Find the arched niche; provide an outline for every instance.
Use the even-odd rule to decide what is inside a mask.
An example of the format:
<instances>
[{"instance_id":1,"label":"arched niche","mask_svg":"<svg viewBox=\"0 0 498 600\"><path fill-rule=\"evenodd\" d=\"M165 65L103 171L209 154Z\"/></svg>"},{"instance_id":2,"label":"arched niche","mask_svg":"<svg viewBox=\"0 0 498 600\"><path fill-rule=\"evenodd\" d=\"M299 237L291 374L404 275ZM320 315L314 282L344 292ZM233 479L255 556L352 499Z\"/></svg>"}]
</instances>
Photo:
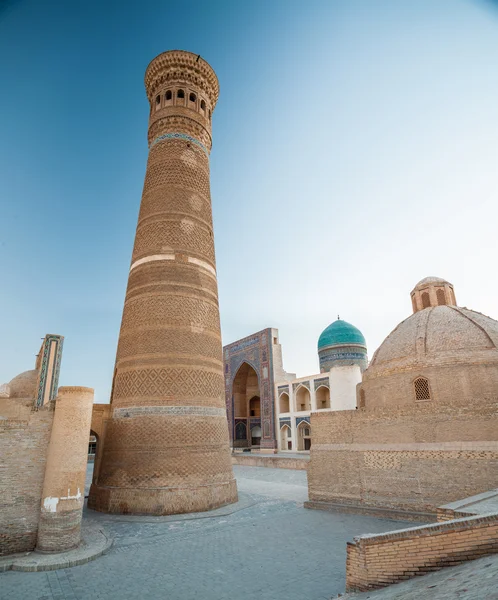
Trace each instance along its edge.
<instances>
[{"instance_id":1,"label":"arched niche","mask_svg":"<svg viewBox=\"0 0 498 600\"><path fill-rule=\"evenodd\" d=\"M330 389L326 386L319 386L316 391L316 406L318 410L323 409L328 409L331 407L330 400Z\"/></svg>"},{"instance_id":2,"label":"arched niche","mask_svg":"<svg viewBox=\"0 0 498 600\"><path fill-rule=\"evenodd\" d=\"M303 386L299 386L297 390L295 398L296 404L296 411L311 411L311 399L310 392L307 387Z\"/></svg>"}]
</instances>

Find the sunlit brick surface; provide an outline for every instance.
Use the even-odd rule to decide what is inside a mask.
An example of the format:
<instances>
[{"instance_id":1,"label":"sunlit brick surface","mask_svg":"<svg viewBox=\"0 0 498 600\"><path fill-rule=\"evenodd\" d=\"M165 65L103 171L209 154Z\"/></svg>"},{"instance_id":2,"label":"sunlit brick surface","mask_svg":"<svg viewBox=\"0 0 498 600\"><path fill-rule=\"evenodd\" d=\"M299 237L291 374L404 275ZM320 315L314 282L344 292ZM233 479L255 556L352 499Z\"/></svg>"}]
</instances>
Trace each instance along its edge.
<instances>
[{"instance_id":1,"label":"sunlit brick surface","mask_svg":"<svg viewBox=\"0 0 498 600\"><path fill-rule=\"evenodd\" d=\"M119 339L112 395L112 413L97 451L96 472L89 499L89 506L99 511L125 513L167 514L206 510L236 501L237 494L232 472L224 398L224 382L210 193L209 154L211 147L211 117L218 95L218 82L213 70L202 58L188 52L172 51L156 56L147 69L145 79L150 106L149 135L150 149Z\"/></svg>"}]
</instances>

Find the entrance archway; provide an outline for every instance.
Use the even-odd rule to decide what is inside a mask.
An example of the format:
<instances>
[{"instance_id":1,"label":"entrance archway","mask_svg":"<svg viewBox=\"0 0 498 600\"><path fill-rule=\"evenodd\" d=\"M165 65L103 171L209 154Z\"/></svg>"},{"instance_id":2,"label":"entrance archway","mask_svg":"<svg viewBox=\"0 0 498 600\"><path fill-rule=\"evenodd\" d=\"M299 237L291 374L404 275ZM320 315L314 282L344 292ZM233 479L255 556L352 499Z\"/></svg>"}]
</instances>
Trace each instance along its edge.
<instances>
[{"instance_id":1,"label":"entrance archway","mask_svg":"<svg viewBox=\"0 0 498 600\"><path fill-rule=\"evenodd\" d=\"M243 447L259 446L261 439L261 427L256 423L250 428L249 418L261 417L261 405L259 381L257 373L253 367L245 361L239 368L233 381L232 388L234 418L240 423L245 422L247 434L242 440L242 426L238 425L239 431L234 432L240 434L235 436L234 446Z\"/></svg>"},{"instance_id":2,"label":"entrance archway","mask_svg":"<svg viewBox=\"0 0 498 600\"><path fill-rule=\"evenodd\" d=\"M292 450L291 431L290 427L285 424L281 427L280 434L280 450Z\"/></svg>"},{"instance_id":3,"label":"entrance archway","mask_svg":"<svg viewBox=\"0 0 498 600\"><path fill-rule=\"evenodd\" d=\"M235 427L235 440L239 441L240 440L247 440L247 428L245 423L243 422L238 422Z\"/></svg>"},{"instance_id":4,"label":"entrance archway","mask_svg":"<svg viewBox=\"0 0 498 600\"><path fill-rule=\"evenodd\" d=\"M94 433L93 431L90 431L89 441L88 452L88 461L94 461L96 455L97 441L97 437Z\"/></svg>"},{"instance_id":5,"label":"entrance archway","mask_svg":"<svg viewBox=\"0 0 498 600\"><path fill-rule=\"evenodd\" d=\"M311 446L311 429L310 424L303 420L297 427L297 435L298 439L297 442L298 448L297 446L298 451L306 451L310 450Z\"/></svg>"},{"instance_id":6,"label":"entrance archway","mask_svg":"<svg viewBox=\"0 0 498 600\"><path fill-rule=\"evenodd\" d=\"M90 470L92 483L96 483L98 476L100 464L101 445L99 436L94 430L90 429L88 451L87 461L91 466L87 466L87 476L88 474L88 470ZM89 482L85 482L85 496L89 495L88 494L89 488L88 489Z\"/></svg>"},{"instance_id":7,"label":"entrance archway","mask_svg":"<svg viewBox=\"0 0 498 600\"><path fill-rule=\"evenodd\" d=\"M251 432L251 445L254 446L259 446L261 441L262 431L260 425L252 427Z\"/></svg>"}]
</instances>

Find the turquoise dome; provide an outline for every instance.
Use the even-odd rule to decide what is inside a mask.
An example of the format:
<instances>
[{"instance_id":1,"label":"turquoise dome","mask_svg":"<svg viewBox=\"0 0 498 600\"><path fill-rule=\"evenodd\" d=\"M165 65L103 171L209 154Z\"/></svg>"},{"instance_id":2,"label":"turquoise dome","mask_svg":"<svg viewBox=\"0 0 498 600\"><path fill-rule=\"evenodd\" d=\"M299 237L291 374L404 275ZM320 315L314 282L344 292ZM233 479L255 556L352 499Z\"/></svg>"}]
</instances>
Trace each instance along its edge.
<instances>
[{"instance_id":1,"label":"turquoise dome","mask_svg":"<svg viewBox=\"0 0 498 600\"><path fill-rule=\"evenodd\" d=\"M366 341L361 331L351 324L343 320L338 319L327 327L321 334L318 341L318 351L326 347L343 345L356 344L366 347Z\"/></svg>"}]
</instances>

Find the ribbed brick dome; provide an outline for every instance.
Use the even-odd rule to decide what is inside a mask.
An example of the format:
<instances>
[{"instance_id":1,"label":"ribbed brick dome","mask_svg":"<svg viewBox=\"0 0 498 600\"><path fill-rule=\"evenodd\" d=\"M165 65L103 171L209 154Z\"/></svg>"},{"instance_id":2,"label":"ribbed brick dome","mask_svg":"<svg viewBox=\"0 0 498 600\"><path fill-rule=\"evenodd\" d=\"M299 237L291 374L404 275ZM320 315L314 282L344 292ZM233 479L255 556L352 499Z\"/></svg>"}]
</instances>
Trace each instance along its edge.
<instances>
[{"instance_id":1,"label":"ribbed brick dome","mask_svg":"<svg viewBox=\"0 0 498 600\"><path fill-rule=\"evenodd\" d=\"M374 354L366 376L372 375L375 370L421 365L460 362L487 360L498 361L498 321L472 310L453 306L435 306L415 313L401 323L391 332Z\"/></svg>"},{"instance_id":2,"label":"ribbed brick dome","mask_svg":"<svg viewBox=\"0 0 498 600\"><path fill-rule=\"evenodd\" d=\"M484 399L496 399L498 391L498 321L477 312L457 306L453 285L440 278L428 277L418 283L411 293L414 314L403 321L391 332L377 350L363 376L359 397L365 408L393 406L423 406L428 402L451 403L468 403Z\"/></svg>"}]
</instances>

